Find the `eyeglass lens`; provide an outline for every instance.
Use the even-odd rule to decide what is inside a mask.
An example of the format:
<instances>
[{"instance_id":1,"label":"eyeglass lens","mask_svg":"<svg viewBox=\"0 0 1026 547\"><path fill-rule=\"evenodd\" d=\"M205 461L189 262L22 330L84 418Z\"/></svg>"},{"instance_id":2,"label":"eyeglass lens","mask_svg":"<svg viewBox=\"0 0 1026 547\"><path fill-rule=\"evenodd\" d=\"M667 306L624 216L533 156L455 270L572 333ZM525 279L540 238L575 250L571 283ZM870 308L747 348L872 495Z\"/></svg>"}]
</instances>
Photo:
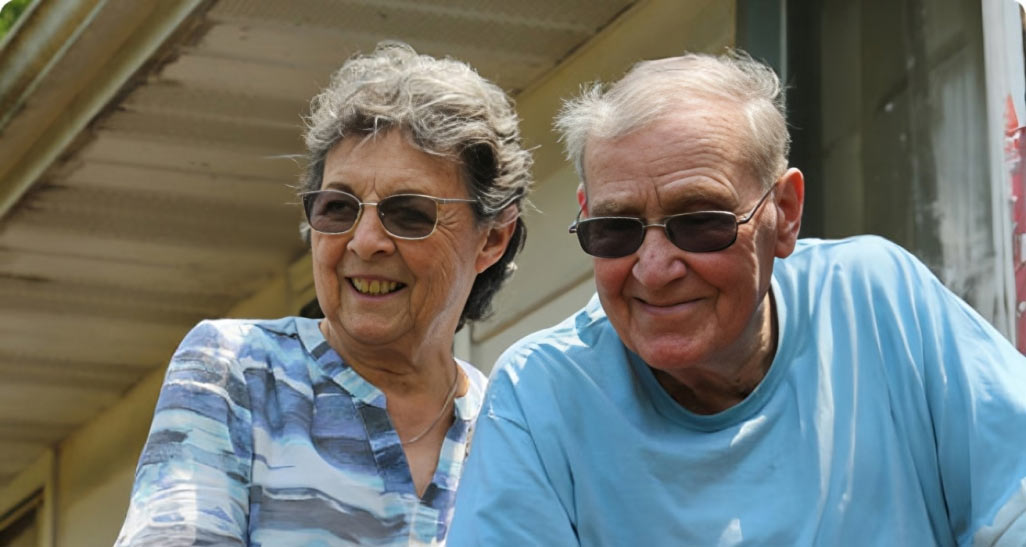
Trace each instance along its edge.
<instances>
[{"instance_id":1,"label":"eyeglass lens","mask_svg":"<svg viewBox=\"0 0 1026 547\"><path fill-rule=\"evenodd\" d=\"M387 197L376 204L377 213L385 230L395 237L410 239L419 239L429 236L434 230L437 219L437 203L427 196L400 194ZM353 228L359 217L362 205L356 197L345 192L328 190L308 193L303 196L304 207L310 227L317 232L329 234L339 234L347 232Z\"/></svg>"},{"instance_id":2,"label":"eyeglass lens","mask_svg":"<svg viewBox=\"0 0 1026 547\"><path fill-rule=\"evenodd\" d=\"M727 212L711 211L678 215L667 218L665 222L666 235L673 244L688 252L710 252L720 250L731 245L737 237L737 221L735 215ZM577 227L577 234L582 247L588 254L603 258L616 258L626 256L633 253L639 249L645 236L645 224L638 218L596 218L581 220Z\"/></svg>"}]
</instances>

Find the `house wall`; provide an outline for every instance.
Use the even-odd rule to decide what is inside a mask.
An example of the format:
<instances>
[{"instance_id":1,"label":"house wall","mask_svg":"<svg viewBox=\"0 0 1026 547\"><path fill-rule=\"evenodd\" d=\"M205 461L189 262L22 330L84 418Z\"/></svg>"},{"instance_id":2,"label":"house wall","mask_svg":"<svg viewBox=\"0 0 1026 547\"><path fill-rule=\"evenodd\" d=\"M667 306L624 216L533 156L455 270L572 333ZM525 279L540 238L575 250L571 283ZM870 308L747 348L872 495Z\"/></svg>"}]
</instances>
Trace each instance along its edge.
<instances>
[{"instance_id":1,"label":"house wall","mask_svg":"<svg viewBox=\"0 0 1026 547\"><path fill-rule=\"evenodd\" d=\"M636 60L677 54L685 50L717 50L734 41L735 2L716 0L644 0L566 60L552 74L517 97L525 138L536 149L536 189L532 199L537 210L528 211L529 239L516 276L495 302L495 317L459 335L456 352L487 370L507 345L524 334L555 323L585 303L592 291L590 263L565 229L576 212L574 193L578 178L562 158L562 152L550 127L561 98L572 95L584 81L617 79ZM130 390L120 401L66 439L23 476L12 482L22 489L44 488L53 514L46 522L42 545L85 547L111 545L125 515L136 461L148 431L156 398L165 371L158 369ZM228 317L275 317L294 313L313 296L309 256L299 259L257 294L233 307ZM0 491L0 504L16 493Z\"/></svg>"},{"instance_id":2,"label":"house wall","mask_svg":"<svg viewBox=\"0 0 1026 547\"><path fill-rule=\"evenodd\" d=\"M980 3L961 0L873 0L865 2L826 0L818 4L818 43L813 46L820 52L819 63L811 68L818 76L819 95L818 142L814 155L822 164L821 176L807 182L815 187L808 193L821 199L806 206L822 210L822 236L834 238L863 233L881 234L914 252L950 288L1010 337L1010 300L1002 273L1010 241L995 233L995 202L989 163L988 126L981 11Z\"/></svg>"}]
</instances>

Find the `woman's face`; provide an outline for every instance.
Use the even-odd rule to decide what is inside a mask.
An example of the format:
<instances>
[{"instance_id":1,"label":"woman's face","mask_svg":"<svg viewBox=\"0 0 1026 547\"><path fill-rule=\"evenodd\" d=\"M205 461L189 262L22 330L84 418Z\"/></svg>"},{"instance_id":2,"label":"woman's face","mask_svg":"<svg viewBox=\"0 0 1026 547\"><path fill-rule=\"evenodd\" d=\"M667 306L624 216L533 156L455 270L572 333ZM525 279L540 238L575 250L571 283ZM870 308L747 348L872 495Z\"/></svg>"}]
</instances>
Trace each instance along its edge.
<instances>
[{"instance_id":1,"label":"woman's face","mask_svg":"<svg viewBox=\"0 0 1026 547\"><path fill-rule=\"evenodd\" d=\"M470 202L438 205L438 222L433 234L422 240L404 240L393 237L383 228L375 206L365 206L355 227L345 234L331 235L312 232L311 241L314 279L317 296L326 318L322 327L329 340L348 348L388 345L392 350L416 350L426 344L437 344L449 349L461 313L477 274L498 260L508 238L498 242L489 226L476 223ZM363 202L377 202L394 194L413 193L445 198L470 198L457 162L428 154L411 146L399 130L366 138L358 136L344 138L326 155L322 189L338 189L354 195Z\"/></svg>"}]
</instances>

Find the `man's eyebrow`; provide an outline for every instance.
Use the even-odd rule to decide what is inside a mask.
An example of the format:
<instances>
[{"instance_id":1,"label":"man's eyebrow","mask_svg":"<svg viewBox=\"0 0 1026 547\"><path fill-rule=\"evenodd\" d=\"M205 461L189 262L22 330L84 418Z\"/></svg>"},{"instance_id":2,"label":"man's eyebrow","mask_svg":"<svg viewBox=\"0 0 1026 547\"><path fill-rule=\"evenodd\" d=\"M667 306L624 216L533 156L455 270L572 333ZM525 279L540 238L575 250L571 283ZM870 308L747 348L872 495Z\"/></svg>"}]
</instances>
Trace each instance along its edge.
<instances>
[{"instance_id":1,"label":"man's eyebrow","mask_svg":"<svg viewBox=\"0 0 1026 547\"><path fill-rule=\"evenodd\" d=\"M704 210L731 211L738 205L734 196L723 192L700 190L693 192L688 192L678 196L668 196L660 201L665 214L674 214L678 213ZM637 216L645 214L643 207L626 199L616 197L599 202L589 203L590 216Z\"/></svg>"},{"instance_id":2,"label":"man's eyebrow","mask_svg":"<svg viewBox=\"0 0 1026 547\"><path fill-rule=\"evenodd\" d=\"M681 202L688 201L716 201L721 202L726 200L730 200L733 196L731 192L720 186L712 187L706 187L690 187L685 191L675 195Z\"/></svg>"},{"instance_id":3,"label":"man's eyebrow","mask_svg":"<svg viewBox=\"0 0 1026 547\"><path fill-rule=\"evenodd\" d=\"M702 211L731 211L737 207L737 198L728 192L720 191L713 189L698 189L675 195L668 195L659 201L665 215Z\"/></svg>"},{"instance_id":4,"label":"man's eyebrow","mask_svg":"<svg viewBox=\"0 0 1026 547\"><path fill-rule=\"evenodd\" d=\"M735 204L735 200L728 196L722 194L710 193L703 193L699 194L691 194L675 199L668 200L667 209L709 210L730 210Z\"/></svg>"},{"instance_id":5,"label":"man's eyebrow","mask_svg":"<svg viewBox=\"0 0 1026 547\"><path fill-rule=\"evenodd\" d=\"M596 203L589 203L589 208L593 216L632 216L641 212L639 208L622 199L611 199Z\"/></svg>"}]
</instances>

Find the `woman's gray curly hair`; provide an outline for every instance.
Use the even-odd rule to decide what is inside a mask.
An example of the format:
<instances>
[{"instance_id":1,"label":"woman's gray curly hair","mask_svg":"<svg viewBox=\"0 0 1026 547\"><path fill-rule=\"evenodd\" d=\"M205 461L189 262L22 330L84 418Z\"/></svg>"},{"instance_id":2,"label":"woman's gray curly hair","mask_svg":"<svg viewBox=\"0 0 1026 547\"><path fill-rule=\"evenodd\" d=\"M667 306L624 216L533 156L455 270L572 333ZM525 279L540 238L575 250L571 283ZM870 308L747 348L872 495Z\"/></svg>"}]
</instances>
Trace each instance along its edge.
<instances>
[{"instance_id":1,"label":"woman's gray curly hair","mask_svg":"<svg viewBox=\"0 0 1026 547\"><path fill-rule=\"evenodd\" d=\"M477 276L460 317L458 331L466 322L482 319L489 314L492 297L515 270L514 258L524 246L527 229L520 215L531 183L532 155L522 146L517 117L512 101L502 89L483 78L467 64L450 58L440 59L418 54L408 45L398 42L381 42L371 54L353 56L335 73L328 87L313 98L305 135L307 166L300 190L305 192L321 189L325 159L329 151L345 137L372 135L398 129L418 148L427 153L457 160L461 166L469 193L477 201L472 208L480 224L493 220L511 207L516 207L515 228L509 244L499 261ZM304 223L301 232L309 244L309 226Z\"/></svg>"}]
</instances>

